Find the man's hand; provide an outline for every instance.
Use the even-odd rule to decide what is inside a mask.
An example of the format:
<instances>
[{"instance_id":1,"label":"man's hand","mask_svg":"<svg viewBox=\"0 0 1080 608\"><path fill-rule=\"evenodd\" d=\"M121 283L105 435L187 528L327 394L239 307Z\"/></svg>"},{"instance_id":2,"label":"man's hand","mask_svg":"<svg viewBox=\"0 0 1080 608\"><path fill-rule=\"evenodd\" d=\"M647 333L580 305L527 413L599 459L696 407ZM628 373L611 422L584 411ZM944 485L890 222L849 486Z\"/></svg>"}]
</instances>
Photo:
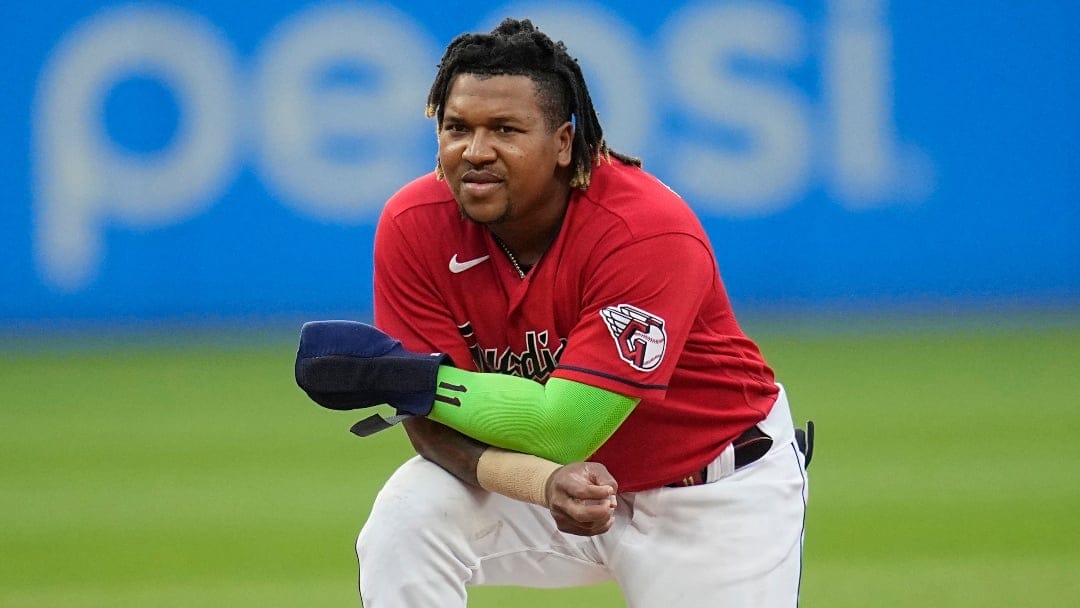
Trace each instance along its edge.
<instances>
[{"instance_id":1,"label":"man's hand","mask_svg":"<svg viewBox=\"0 0 1080 608\"><path fill-rule=\"evenodd\" d=\"M546 496L549 509L561 532L584 536L591 536L601 534L609 530L613 524L618 484L604 465L594 462L571 463L558 469L547 479Z\"/></svg>"}]
</instances>

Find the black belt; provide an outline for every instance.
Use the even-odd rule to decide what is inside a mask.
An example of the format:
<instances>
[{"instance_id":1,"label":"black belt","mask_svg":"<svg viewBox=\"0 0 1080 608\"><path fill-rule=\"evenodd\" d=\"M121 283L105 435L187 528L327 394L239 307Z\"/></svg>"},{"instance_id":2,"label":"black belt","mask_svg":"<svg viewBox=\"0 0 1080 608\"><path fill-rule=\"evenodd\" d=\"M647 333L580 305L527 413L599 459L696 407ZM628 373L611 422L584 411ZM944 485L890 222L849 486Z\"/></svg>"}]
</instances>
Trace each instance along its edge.
<instances>
[{"instance_id":1,"label":"black belt","mask_svg":"<svg viewBox=\"0 0 1080 608\"><path fill-rule=\"evenodd\" d=\"M758 460L768 452L772 445L772 438L762 431L756 425L749 428L732 442L734 450L734 469L737 470ZM704 484L708 482L707 466L699 471L685 477L679 481L667 485L667 487L684 487Z\"/></svg>"}]
</instances>

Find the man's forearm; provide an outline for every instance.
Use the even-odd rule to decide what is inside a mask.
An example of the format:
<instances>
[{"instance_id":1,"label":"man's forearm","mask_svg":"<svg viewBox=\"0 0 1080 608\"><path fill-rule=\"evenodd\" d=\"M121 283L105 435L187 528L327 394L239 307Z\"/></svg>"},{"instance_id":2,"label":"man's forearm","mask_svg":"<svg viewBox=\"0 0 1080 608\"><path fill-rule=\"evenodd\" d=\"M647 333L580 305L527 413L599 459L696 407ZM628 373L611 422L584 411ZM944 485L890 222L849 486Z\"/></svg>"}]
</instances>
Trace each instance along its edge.
<instances>
[{"instance_id":1,"label":"man's forearm","mask_svg":"<svg viewBox=\"0 0 1080 608\"><path fill-rule=\"evenodd\" d=\"M548 507L547 486L552 474L562 465L531 455L506 451L486 445L451 428L424 418L411 418L404 423L414 447L420 455L437 464L464 482L514 499Z\"/></svg>"},{"instance_id":2,"label":"man's forearm","mask_svg":"<svg viewBox=\"0 0 1080 608\"><path fill-rule=\"evenodd\" d=\"M581 463L565 466L525 454L516 454L519 459L504 461L492 468L489 457L483 476L487 481L482 486L477 478L477 466L482 454L515 455L486 445L443 425L422 417L414 417L403 422L414 448L418 453L468 484L515 499L549 508L560 531L577 535L592 536L606 532L614 522L614 494L619 486L601 463Z\"/></svg>"},{"instance_id":3,"label":"man's forearm","mask_svg":"<svg viewBox=\"0 0 1080 608\"><path fill-rule=\"evenodd\" d=\"M479 487L476 471L480 455L484 452L488 445L471 438L451 428L423 417L413 417L402 422L414 448L418 454L435 463L466 483Z\"/></svg>"},{"instance_id":4,"label":"man's forearm","mask_svg":"<svg viewBox=\"0 0 1080 608\"><path fill-rule=\"evenodd\" d=\"M585 460L607 440L630 414L639 399L581 383L553 377L545 384L512 375L471 372L444 365L439 368L433 406L427 417L487 444L514 451L532 454L547 460L564 464Z\"/></svg>"}]
</instances>

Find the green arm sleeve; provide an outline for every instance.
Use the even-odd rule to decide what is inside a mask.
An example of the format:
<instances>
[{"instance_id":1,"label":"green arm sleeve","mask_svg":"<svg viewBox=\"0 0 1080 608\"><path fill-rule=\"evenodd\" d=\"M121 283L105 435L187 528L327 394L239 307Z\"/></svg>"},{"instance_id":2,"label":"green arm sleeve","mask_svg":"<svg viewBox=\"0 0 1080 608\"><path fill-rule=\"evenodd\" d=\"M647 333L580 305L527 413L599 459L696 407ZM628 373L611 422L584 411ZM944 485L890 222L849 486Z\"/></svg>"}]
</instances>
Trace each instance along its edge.
<instances>
[{"instance_id":1,"label":"green arm sleeve","mask_svg":"<svg viewBox=\"0 0 1080 608\"><path fill-rule=\"evenodd\" d=\"M628 416L639 400L577 382L552 377L545 385L524 378L502 374L469 372L443 365L438 374L438 387L433 408L428 417L471 437L497 447L531 454L563 464L584 460L601 446Z\"/></svg>"}]
</instances>

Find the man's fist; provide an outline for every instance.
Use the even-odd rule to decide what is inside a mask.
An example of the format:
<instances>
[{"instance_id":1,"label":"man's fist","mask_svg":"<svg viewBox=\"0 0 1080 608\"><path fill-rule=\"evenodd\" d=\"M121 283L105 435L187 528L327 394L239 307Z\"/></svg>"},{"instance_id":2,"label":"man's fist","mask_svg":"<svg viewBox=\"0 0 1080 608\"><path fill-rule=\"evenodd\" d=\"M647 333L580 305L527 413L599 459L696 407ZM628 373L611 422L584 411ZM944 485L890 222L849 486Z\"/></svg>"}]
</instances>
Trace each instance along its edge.
<instances>
[{"instance_id":1,"label":"man's fist","mask_svg":"<svg viewBox=\"0 0 1080 608\"><path fill-rule=\"evenodd\" d=\"M595 462L579 462L564 466L552 473L547 481L545 494L549 509L561 532L584 536L598 535L608 531L614 523L614 515L617 499L618 483L603 464Z\"/></svg>"}]
</instances>

